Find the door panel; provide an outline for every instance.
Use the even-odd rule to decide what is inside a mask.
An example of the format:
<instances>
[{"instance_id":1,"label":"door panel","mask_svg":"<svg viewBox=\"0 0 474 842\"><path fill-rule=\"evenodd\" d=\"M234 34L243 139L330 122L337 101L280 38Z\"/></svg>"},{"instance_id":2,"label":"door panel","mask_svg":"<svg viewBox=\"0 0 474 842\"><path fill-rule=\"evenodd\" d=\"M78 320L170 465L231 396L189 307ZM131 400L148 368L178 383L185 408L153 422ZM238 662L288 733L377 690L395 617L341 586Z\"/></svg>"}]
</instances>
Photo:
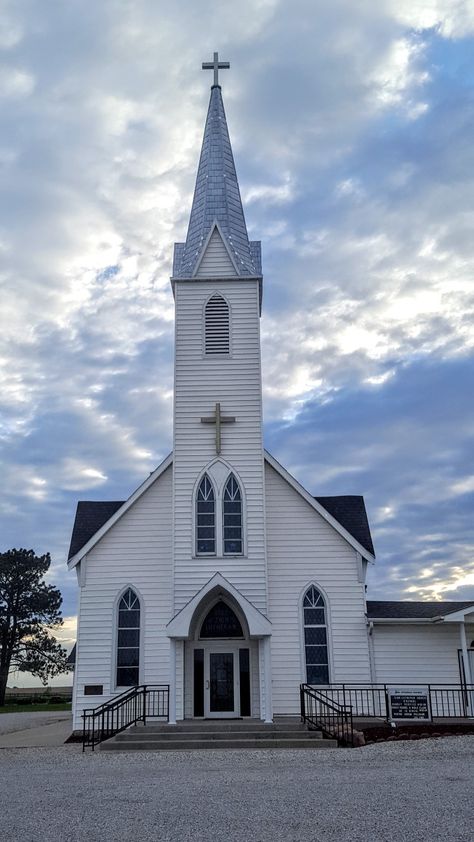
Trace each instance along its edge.
<instances>
[{"instance_id":1,"label":"door panel","mask_svg":"<svg viewBox=\"0 0 474 842\"><path fill-rule=\"evenodd\" d=\"M209 692L210 696L209 703L209 707L210 713L229 713L233 712L235 707L234 676L234 654L231 652L215 653L209 653Z\"/></svg>"}]
</instances>

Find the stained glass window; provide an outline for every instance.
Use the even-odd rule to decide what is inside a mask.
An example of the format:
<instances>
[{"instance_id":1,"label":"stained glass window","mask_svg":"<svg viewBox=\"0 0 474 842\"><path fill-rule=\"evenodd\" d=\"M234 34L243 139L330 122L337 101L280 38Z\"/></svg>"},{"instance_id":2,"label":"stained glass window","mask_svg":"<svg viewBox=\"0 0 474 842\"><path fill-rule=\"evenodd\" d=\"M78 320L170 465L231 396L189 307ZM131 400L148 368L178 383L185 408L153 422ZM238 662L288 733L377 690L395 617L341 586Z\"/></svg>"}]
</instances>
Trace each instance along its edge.
<instances>
[{"instance_id":1,"label":"stained glass window","mask_svg":"<svg viewBox=\"0 0 474 842\"><path fill-rule=\"evenodd\" d=\"M233 474L231 474L228 479L225 486L223 500L223 532L224 554L241 554L243 550L242 537L243 533L242 526L242 497L239 485Z\"/></svg>"},{"instance_id":2,"label":"stained glass window","mask_svg":"<svg viewBox=\"0 0 474 842\"><path fill-rule=\"evenodd\" d=\"M118 618L117 661L117 671L116 680L117 686L131 686L139 684L140 606L139 599L134 591L130 587L122 596L119 603Z\"/></svg>"},{"instance_id":3,"label":"stained glass window","mask_svg":"<svg viewBox=\"0 0 474 842\"><path fill-rule=\"evenodd\" d=\"M329 682L328 648L326 614L324 598L316 587L312 585L306 592L303 601L303 611L305 658L306 667L307 683L312 685L325 684Z\"/></svg>"},{"instance_id":4,"label":"stained glass window","mask_svg":"<svg viewBox=\"0 0 474 842\"><path fill-rule=\"evenodd\" d=\"M199 486L196 499L196 550L197 554L215 554L216 549L215 544L215 497L213 487L206 473L202 479Z\"/></svg>"},{"instance_id":5,"label":"stained glass window","mask_svg":"<svg viewBox=\"0 0 474 842\"><path fill-rule=\"evenodd\" d=\"M200 635L201 638L229 638L233 637L240 638L244 638L242 627L238 618L230 606L219 600L210 610L202 623Z\"/></svg>"}]
</instances>

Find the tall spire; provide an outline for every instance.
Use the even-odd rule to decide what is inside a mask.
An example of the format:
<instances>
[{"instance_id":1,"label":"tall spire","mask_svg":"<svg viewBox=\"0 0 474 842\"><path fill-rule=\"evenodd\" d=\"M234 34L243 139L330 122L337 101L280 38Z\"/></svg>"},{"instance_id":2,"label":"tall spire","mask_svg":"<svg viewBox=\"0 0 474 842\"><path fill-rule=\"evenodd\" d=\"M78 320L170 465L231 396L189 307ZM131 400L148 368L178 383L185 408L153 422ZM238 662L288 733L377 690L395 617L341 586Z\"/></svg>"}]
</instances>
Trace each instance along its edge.
<instances>
[{"instance_id":1,"label":"tall spire","mask_svg":"<svg viewBox=\"0 0 474 842\"><path fill-rule=\"evenodd\" d=\"M229 63L219 63L217 52L212 63L203 64L203 69L214 69L214 83L211 88L211 93L186 241L175 245L173 277L194 277L204 248L216 224L228 250L238 276L261 276L260 244L249 242L238 182L227 125L221 90L218 80L218 69L226 67Z\"/></svg>"}]
</instances>

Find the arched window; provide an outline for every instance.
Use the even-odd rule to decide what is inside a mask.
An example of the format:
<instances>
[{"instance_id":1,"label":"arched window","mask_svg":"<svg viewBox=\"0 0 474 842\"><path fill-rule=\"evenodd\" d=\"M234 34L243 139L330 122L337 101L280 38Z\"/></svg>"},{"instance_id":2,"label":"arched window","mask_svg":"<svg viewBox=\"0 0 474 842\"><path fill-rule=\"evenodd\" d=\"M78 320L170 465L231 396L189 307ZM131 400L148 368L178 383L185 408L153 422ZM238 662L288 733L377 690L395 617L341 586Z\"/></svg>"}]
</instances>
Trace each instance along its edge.
<instances>
[{"instance_id":1,"label":"arched window","mask_svg":"<svg viewBox=\"0 0 474 842\"><path fill-rule=\"evenodd\" d=\"M202 624L200 634L200 638L243 638L244 636L241 624L233 609L223 601L218 601L210 610L206 616Z\"/></svg>"},{"instance_id":2,"label":"arched window","mask_svg":"<svg viewBox=\"0 0 474 842\"><path fill-rule=\"evenodd\" d=\"M303 614L306 673L307 683L314 685L327 684L329 680L328 649L327 636L326 608L323 596L315 586L311 585L306 592L303 599Z\"/></svg>"},{"instance_id":3,"label":"arched window","mask_svg":"<svg viewBox=\"0 0 474 842\"><path fill-rule=\"evenodd\" d=\"M241 554L243 550L242 538L243 534L242 525L242 497L239 485L233 474L230 474L225 486L223 498L223 540L224 554Z\"/></svg>"},{"instance_id":4,"label":"arched window","mask_svg":"<svg viewBox=\"0 0 474 842\"><path fill-rule=\"evenodd\" d=\"M140 604L137 594L129 587L121 598L118 607L118 628L116 686L130 686L139 684L140 625Z\"/></svg>"},{"instance_id":5,"label":"arched window","mask_svg":"<svg viewBox=\"0 0 474 842\"><path fill-rule=\"evenodd\" d=\"M207 302L205 308L205 355L229 354L230 350L230 320L229 307L225 299L220 294L214 294Z\"/></svg>"},{"instance_id":6,"label":"arched window","mask_svg":"<svg viewBox=\"0 0 474 842\"><path fill-rule=\"evenodd\" d=\"M216 549L215 522L215 500L214 489L206 473L200 482L196 498L196 550L197 554L215 554Z\"/></svg>"}]
</instances>

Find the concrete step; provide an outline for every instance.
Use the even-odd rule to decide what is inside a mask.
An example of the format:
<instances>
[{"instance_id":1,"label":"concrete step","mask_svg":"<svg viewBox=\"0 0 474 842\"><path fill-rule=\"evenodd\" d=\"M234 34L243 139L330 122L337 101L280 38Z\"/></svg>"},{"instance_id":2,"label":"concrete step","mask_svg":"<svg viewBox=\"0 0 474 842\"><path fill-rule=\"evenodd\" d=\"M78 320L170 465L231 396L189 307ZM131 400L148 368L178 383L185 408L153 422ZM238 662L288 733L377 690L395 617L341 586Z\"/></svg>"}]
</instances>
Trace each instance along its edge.
<instances>
[{"instance_id":1,"label":"concrete step","mask_svg":"<svg viewBox=\"0 0 474 842\"><path fill-rule=\"evenodd\" d=\"M139 723L133 727L137 730L145 730L149 733L191 733L197 731L201 732L206 731L213 732L217 731L224 732L257 731L275 732L284 731L297 731L308 732L307 727L298 720L286 720L270 723L266 723L260 720L206 720L185 720L173 725L166 723L159 723L148 720L146 725Z\"/></svg>"},{"instance_id":2,"label":"concrete step","mask_svg":"<svg viewBox=\"0 0 474 842\"><path fill-rule=\"evenodd\" d=\"M319 740L323 738L321 731L303 731L283 730L275 732L251 730L247 731L241 730L237 732L200 730L180 732L173 731L154 733L145 728L131 728L116 735L114 739L119 742L154 741L175 741L186 742L199 739L217 741L225 741L246 739L265 740L292 739L297 740Z\"/></svg>"},{"instance_id":3,"label":"concrete step","mask_svg":"<svg viewBox=\"0 0 474 842\"><path fill-rule=\"evenodd\" d=\"M246 739L237 738L233 739L225 739L217 741L210 739L189 739L185 741L152 739L146 740L117 740L116 737L99 744L100 751L155 751L178 750L188 751L198 749L202 750L213 749L308 749L316 750L337 748L337 740L321 739L296 739L292 738L256 739L254 737Z\"/></svg>"}]
</instances>

